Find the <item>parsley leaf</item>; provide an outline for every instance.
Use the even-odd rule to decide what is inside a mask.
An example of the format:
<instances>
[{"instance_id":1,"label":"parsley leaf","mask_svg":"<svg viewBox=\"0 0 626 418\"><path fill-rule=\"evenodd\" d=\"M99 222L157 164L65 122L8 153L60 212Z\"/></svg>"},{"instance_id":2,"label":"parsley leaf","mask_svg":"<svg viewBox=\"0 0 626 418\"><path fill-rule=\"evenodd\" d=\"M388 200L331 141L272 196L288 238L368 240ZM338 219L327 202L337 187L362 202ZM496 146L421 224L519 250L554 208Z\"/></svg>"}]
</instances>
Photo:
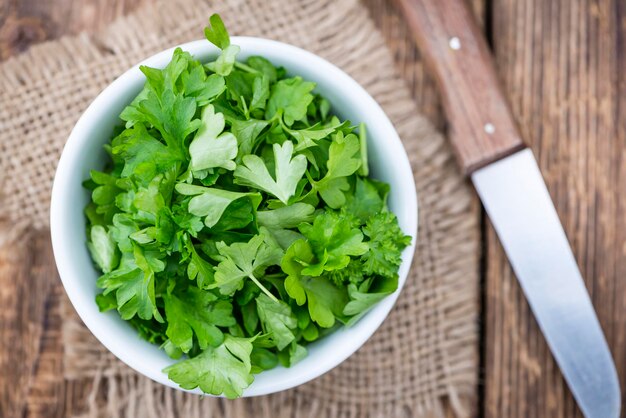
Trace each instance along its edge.
<instances>
[{"instance_id":1,"label":"parsley leaf","mask_svg":"<svg viewBox=\"0 0 626 418\"><path fill-rule=\"evenodd\" d=\"M232 192L227 190L191 185L183 183L179 183L175 186L175 190L182 195L194 196L189 202L188 209L191 214L205 218L205 225L209 227L214 226L218 222L229 205L236 200L243 198L249 198L254 207L258 206L261 200L261 196L257 193L244 193Z\"/></svg>"},{"instance_id":2,"label":"parsley leaf","mask_svg":"<svg viewBox=\"0 0 626 418\"><path fill-rule=\"evenodd\" d=\"M183 142L187 136L195 131L200 127L201 123L200 119L195 119L196 107L196 100L191 97L185 97L181 94L176 94L170 89L165 89L159 97L155 91L149 91L146 99L140 102L137 107L139 112L143 115L144 120L159 131L168 146L180 152L182 148ZM143 70L147 67L140 67Z\"/></svg>"},{"instance_id":3,"label":"parsley leaf","mask_svg":"<svg viewBox=\"0 0 626 418\"><path fill-rule=\"evenodd\" d=\"M248 278L254 282L271 300L276 302L277 298L259 281L258 277L262 276L264 269L269 266L280 264L283 252L267 231L262 229L260 234L255 236L246 243L235 242L229 246L219 241L216 246L221 260L215 271L215 284L210 287L218 287L223 295L230 295L243 287L244 279Z\"/></svg>"},{"instance_id":4,"label":"parsley leaf","mask_svg":"<svg viewBox=\"0 0 626 418\"><path fill-rule=\"evenodd\" d=\"M189 152L191 156L191 169L195 172L211 168L220 167L230 170L234 170L236 166L233 160L236 156L238 151L236 138L232 133L228 132L222 133L225 126L224 114L216 113L213 105L208 105L203 109L201 118L202 123L189 147Z\"/></svg>"},{"instance_id":5,"label":"parsley leaf","mask_svg":"<svg viewBox=\"0 0 626 418\"><path fill-rule=\"evenodd\" d=\"M349 326L355 323L366 313L371 309L379 302L397 289L398 283L397 277L391 280L377 280L382 284L375 289L371 288L373 278L368 279L358 286L354 283L348 284L348 293L351 300L344 307L343 314L347 316L351 316L350 320L346 323Z\"/></svg>"},{"instance_id":6,"label":"parsley leaf","mask_svg":"<svg viewBox=\"0 0 626 418\"><path fill-rule=\"evenodd\" d=\"M229 35L221 18L219 14L212 14L209 19L209 26L205 27L204 30L205 37L213 44L219 48L223 49L227 48L230 44L230 39Z\"/></svg>"},{"instance_id":7,"label":"parsley leaf","mask_svg":"<svg viewBox=\"0 0 626 418\"><path fill-rule=\"evenodd\" d=\"M296 240L302 238L302 235L292 229L304 222L309 222L313 220L315 209L313 206L305 203L294 203L294 204L273 210L261 211L257 211L257 221L259 225L265 227L277 241L282 248L287 248Z\"/></svg>"},{"instance_id":8,"label":"parsley leaf","mask_svg":"<svg viewBox=\"0 0 626 418\"><path fill-rule=\"evenodd\" d=\"M261 294L256 299L256 304L259 318L265 332L269 334L279 350L281 350L295 340L294 331L297 325L297 321L290 308L284 301L274 301L265 294Z\"/></svg>"},{"instance_id":9,"label":"parsley leaf","mask_svg":"<svg viewBox=\"0 0 626 418\"><path fill-rule=\"evenodd\" d=\"M269 124L269 122L263 120L251 119L243 121L241 120L234 119L230 120L232 132L238 140L239 146L238 160L240 161L243 156L252 153L257 141L257 139L261 133Z\"/></svg>"},{"instance_id":10,"label":"parsley leaf","mask_svg":"<svg viewBox=\"0 0 626 418\"><path fill-rule=\"evenodd\" d=\"M301 151L308 148L313 147L318 145L318 141L329 136L340 128L346 124L341 122L337 119L328 125L315 124L316 125L300 130L293 130L285 127L285 131L297 141L296 151Z\"/></svg>"},{"instance_id":11,"label":"parsley leaf","mask_svg":"<svg viewBox=\"0 0 626 418\"><path fill-rule=\"evenodd\" d=\"M173 293L164 297L166 317L169 319L166 334L170 341L185 353L189 352L193 346L193 336L195 336L201 349L205 349L208 345L217 346L223 342L225 336L218 327L227 327L235 325L236 321L232 314L232 306L230 302L223 300L218 300L214 294L190 286L186 291Z\"/></svg>"},{"instance_id":12,"label":"parsley leaf","mask_svg":"<svg viewBox=\"0 0 626 418\"><path fill-rule=\"evenodd\" d=\"M181 163L184 159L182 152L177 147L169 147L151 135L141 123L126 130L118 136L112 142L112 152L114 156L118 156L124 160L124 166L120 176L125 177L133 176L142 180L146 183L159 172Z\"/></svg>"},{"instance_id":13,"label":"parsley leaf","mask_svg":"<svg viewBox=\"0 0 626 418\"><path fill-rule=\"evenodd\" d=\"M240 51L240 47L236 45L230 45L222 50L222 54L217 58L215 62L207 64L207 68L213 71L217 74L221 76L225 76L229 75L232 71L234 67L236 56Z\"/></svg>"},{"instance_id":14,"label":"parsley leaf","mask_svg":"<svg viewBox=\"0 0 626 418\"><path fill-rule=\"evenodd\" d=\"M335 316L341 316L343 309L347 302L346 291L335 286L325 278L305 276L305 264L313 262L314 256L310 246L303 240L298 240L293 243L286 252L281 264L282 269L288 276L285 280L285 289L291 298L295 299L298 305L303 305L306 301L311 319L323 327L329 328L335 324Z\"/></svg>"},{"instance_id":15,"label":"parsley leaf","mask_svg":"<svg viewBox=\"0 0 626 418\"><path fill-rule=\"evenodd\" d=\"M207 76L202 65L195 65L187 72L183 72L181 75L182 90L186 96L191 96L195 98L198 106L203 106L211 102L222 93L226 89L224 77L214 74Z\"/></svg>"},{"instance_id":16,"label":"parsley leaf","mask_svg":"<svg viewBox=\"0 0 626 418\"><path fill-rule=\"evenodd\" d=\"M155 285L155 273L163 270L166 265L153 253L146 254L141 247L134 245L134 249L131 257L127 256L122 258L119 268L100 277L97 283L99 287L105 289L105 295L115 290L118 310L123 319L130 319L137 315L141 318L148 320L154 317L159 323L164 321L156 306Z\"/></svg>"},{"instance_id":17,"label":"parsley leaf","mask_svg":"<svg viewBox=\"0 0 626 418\"><path fill-rule=\"evenodd\" d=\"M315 83L304 81L300 76L279 81L272 87L271 92L267 105L265 117L269 119L273 118L278 112L282 112L284 123L288 126L292 126L294 122L305 118L308 106L313 100L313 96L311 92L315 87Z\"/></svg>"},{"instance_id":18,"label":"parsley leaf","mask_svg":"<svg viewBox=\"0 0 626 418\"><path fill-rule=\"evenodd\" d=\"M260 56L253 56L248 58L247 63L249 67L264 75L268 78L269 82L273 84L277 81L278 77L278 72L275 66L271 62L264 58Z\"/></svg>"},{"instance_id":19,"label":"parsley leaf","mask_svg":"<svg viewBox=\"0 0 626 418\"><path fill-rule=\"evenodd\" d=\"M243 157L243 165L238 166L234 172L235 180L238 184L245 185L259 189L271 194L277 198L286 205L290 197L294 195L298 182L306 170L307 162L305 157L301 155L293 156L293 143L289 141L285 141L282 146L274 143L273 148L275 168L275 179L271 176L265 164L261 158L255 155L247 155Z\"/></svg>"},{"instance_id":20,"label":"parsley leaf","mask_svg":"<svg viewBox=\"0 0 626 418\"><path fill-rule=\"evenodd\" d=\"M270 88L269 79L266 75L254 77L252 92L253 91L252 99L250 103L249 110L251 112L255 110L264 110L270 93Z\"/></svg>"},{"instance_id":21,"label":"parsley leaf","mask_svg":"<svg viewBox=\"0 0 626 418\"><path fill-rule=\"evenodd\" d=\"M325 277L329 278L336 286L346 286L346 284L359 284L364 281L366 277L363 268L363 264L360 257L357 259L351 259L348 265L344 268L329 271L325 273Z\"/></svg>"},{"instance_id":22,"label":"parsley leaf","mask_svg":"<svg viewBox=\"0 0 626 418\"><path fill-rule=\"evenodd\" d=\"M363 268L367 274L378 274L387 277L396 277L398 269L401 263L401 251L410 244L411 238L404 235L398 225L395 215L389 212L382 212L369 219L362 231L369 239L368 243L369 251L363 256L364 263Z\"/></svg>"},{"instance_id":23,"label":"parsley leaf","mask_svg":"<svg viewBox=\"0 0 626 418\"><path fill-rule=\"evenodd\" d=\"M307 351L305 347L299 344L294 341L287 349L282 351L278 353L279 360L284 367L290 367L295 364L299 361L306 357Z\"/></svg>"},{"instance_id":24,"label":"parsley leaf","mask_svg":"<svg viewBox=\"0 0 626 418\"><path fill-rule=\"evenodd\" d=\"M187 273L189 280L196 280L197 284L200 289L206 289L208 285L214 282L214 268L210 263L206 261L198 254L190 240L187 240L187 247L190 253L190 260L187 269Z\"/></svg>"},{"instance_id":25,"label":"parsley leaf","mask_svg":"<svg viewBox=\"0 0 626 418\"><path fill-rule=\"evenodd\" d=\"M383 211L386 207L385 200L390 188L387 184L373 180L357 177L354 194L348 196L345 206L342 207L342 212L350 214L359 219L362 224L369 220L373 216Z\"/></svg>"},{"instance_id":26,"label":"parsley leaf","mask_svg":"<svg viewBox=\"0 0 626 418\"><path fill-rule=\"evenodd\" d=\"M350 261L350 256L359 256L365 254L368 250L368 244L363 242L363 233L357 228L353 227L352 219L344 215L340 215L330 211L316 217L313 224L304 223L299 226L299 230L306 238L316 258L317 262L309 264L302 272L307 275L320 276L323 270L333 270L345 268Z\"/></svg>"},{"instance_id":27,"label":"parsley leaf","mask_svg":"<svg viewBox=\"0 0 626 418\"><path fill-rule=\"evenodd\" d=\"M164 369L170 379L177 383L183 388L189 390L199 387L205 393L216 395L223 394L230 399L242 396L243 390L253 382L254 378L251 373L251 366L250 355L252 351L254 338L241 338L225 335L224 342L217 347L209 346L198 356L172 365Z\"/></svg>"},{"instance_id":28,"label":"parsley leaf","mask_svg":"<svg viewBox=\"0 0 626 418\"><path fill-rule=\"evenodd\" d=\"M317 190L322 198L331 208L336 209L340 208L346 201L345 194L350 188L347 177L355 173L360 167L362 163L359 155L360 149L359 139L352 133L344 137L342 132L338 132L330 146L327 167L328 170L326 174L321 180L312 182L314 190Z\"/></svg>"},{"instance_id":29,"label":"parsley leaf","mask_svg":"<svg viewBox=\"0 0 626 418\"><path fill-rule=\"evenodd\" d=\"M118 265L120 256L116 245L110 234L103 226L96 225L91 227L90 236L90 240L88 243L88 247L94 260L104 273L109 273Z\"/></svg>"},{"instance_id":30,"label":"parsley leaf","mask_svg":"<svg viewBox=\"0 0 626 418\"><path fill-rule=\"evenodd\" d=\"M367 177L369 174L368 153L367 148L367 133L366 129L365 124L361 123L359 126L359 137L360 147L361 165L358 171L359 175Z\"/></svg>"}]
</instances>

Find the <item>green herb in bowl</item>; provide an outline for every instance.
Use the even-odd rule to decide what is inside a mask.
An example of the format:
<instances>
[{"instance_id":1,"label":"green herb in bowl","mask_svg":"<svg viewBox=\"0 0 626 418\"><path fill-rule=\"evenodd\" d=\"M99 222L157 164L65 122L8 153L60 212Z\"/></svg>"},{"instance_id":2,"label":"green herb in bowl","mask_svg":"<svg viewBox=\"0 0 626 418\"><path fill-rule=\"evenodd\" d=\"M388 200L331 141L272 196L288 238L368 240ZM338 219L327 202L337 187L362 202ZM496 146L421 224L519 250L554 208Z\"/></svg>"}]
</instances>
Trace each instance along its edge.
<instances>
[{"instance_id":1,"label":"green herb in bowl","mask_svg":"<svg viewBox=\"0 0 626 418\"><path fill-rule=\"evenodd\" d=\"M203 64L178 48L165 69L140 67L146 78L145 87L120 116L124 122L107 147L111 162L104 172L94 171L84 185L93 192L87 209L89 250L102 275L96 284L104 291L95 299L102 311L114 309L147 340L161 346L172 359L186 357L163 371L184 389L200 388L204 393L237 397L252 383L254 374L281 365L288 367L307 355L305 346L340 326L353 324L379 301L397 289L401 252L411 241L400 229L396 217L387 210L388 185L368 177L366 130L333 116L329 102L314 92L315 83L291 76L262 57L250 57L245 63L236 61L239 48L231 43L220 17L214 14L204 35L222 51L215 61Z\"/></svg>"}]
</instances>

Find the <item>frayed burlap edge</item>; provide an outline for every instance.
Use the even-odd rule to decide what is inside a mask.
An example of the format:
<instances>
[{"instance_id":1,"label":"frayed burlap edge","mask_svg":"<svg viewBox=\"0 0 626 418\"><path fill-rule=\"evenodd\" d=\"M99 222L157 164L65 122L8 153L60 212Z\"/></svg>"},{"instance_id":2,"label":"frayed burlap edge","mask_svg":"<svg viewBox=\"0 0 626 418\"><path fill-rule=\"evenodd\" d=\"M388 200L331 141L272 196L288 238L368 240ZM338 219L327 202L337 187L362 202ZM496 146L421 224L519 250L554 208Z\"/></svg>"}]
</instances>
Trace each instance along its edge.
<instances>
[{"instance_id":1,"label":"frayed burlap edge","mask_svg":"<svg viewBox=\"0 0 626 418\"><path fill-rule=\"evenodd\" d=\"M477 385L477 346L478 226L469 189L457 171L446 142L418 112L403 83L393 69L393 60L363 6L354 1L302 0L292 2L268 1L237 1L211 2L179 0L157 3L120 20L98 35L70 37L32 48L28 53L0 65L0 169L5 175L3 208L12 227L6 237L15 236L22 226L47 227L50 183L60 152L70 128L89 102L116 76L140 60L171 45L197 38L208 14L220 11L233 33L267 37L295 44L325 57L351 74L376 98L393 121L410 156L420 200L420 227L417 252L411 274L394 310L373 338L344 364L324 376L291 391L260 398L231 401L190 395L161 386L133 372L107 352L86 330L65 299L64 344L65 377L70 381L85 381L93 387L81 417L289 417L443 417L443 401L449 402L458 416L467 416ZM26 181L10 175L26 167ZM34 143L25 144L23 137L34 138Z\"/></svg>"}]
</instances>

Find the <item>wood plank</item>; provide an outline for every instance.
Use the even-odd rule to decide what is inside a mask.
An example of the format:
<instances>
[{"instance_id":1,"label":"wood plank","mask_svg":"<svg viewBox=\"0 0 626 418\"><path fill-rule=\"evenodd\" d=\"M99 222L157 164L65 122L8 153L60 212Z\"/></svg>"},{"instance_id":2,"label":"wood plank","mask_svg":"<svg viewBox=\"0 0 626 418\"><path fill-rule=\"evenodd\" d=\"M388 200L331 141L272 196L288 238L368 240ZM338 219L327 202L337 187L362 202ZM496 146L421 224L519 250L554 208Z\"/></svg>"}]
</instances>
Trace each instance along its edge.
<instances>
[{"instance_id":1,"label":"wood plank","mask_svg":"<svg viewBox=\"0 0 626 418\"><path fill-rule=\"evenodd\" d=\"M51 291L58 281L55 268L48 233L39 233L24 236L9 248L5 248L0 253L0 329L0 367L2 374L0 381L0 416L4 417L21 416L25 415L28 396L36 374L41 350L46 341L44 330L48 324L46 312L51 307L50 300Z\"/></svg>"},{"instance_id":2,"label":"wood plank","mask_svg":"<svg viewBox=\"0 0 626 418\"><path fill-rule=\"evenodd\" d=\"M626 84L624 38L626 34L626 5L621 0L531 0L527 1L501 0L493 3L493 40L499 70L523 135L537 156L558 212L564 225L615 359L624 389L626 372L626 280L626 196L623 192L623 180L626 176ZM487 418L546 417L552 418L582 416L565 384L511 271L492 227L487 226L487 246L485 364L485 390L484 413Z\"/></svg>"},{"instance_id":3,"label":"wood plank","mask_svg":"<svg viewBox=\"0 0 626 418\"><path fill-rule=\"evenodd\" d=\"M416 101L420 110L441 130L445 125L445 121L440 101L433 78L426 71L419 52L413 41L412 36L397 5L393 2L385 0L364 0L374 21L383 34L393 55L396 67L407 83L413 97Z\"/></svg>"},{"instance_id":4,"label":"wood plank","mask_svg":"<svg viewBox=\"0 0 626 418\"><path fill-rule=\"evenodd\" d=\"M51 247L48 241L41 252L48 253L51 263L41 267L53 278L48 295L44 317L45 328L40 340L40 346L37 359L32 370L32 379L29 387L25 404L24 417L63 417L67 408L64 404L66 397L66 383L63 376L63 345L61 328L63 319L60 310L60 299L65 297L63 288L58 277L51 252ZM48 233L41 233L42 236Z\"/></svg>"}]
</instances>

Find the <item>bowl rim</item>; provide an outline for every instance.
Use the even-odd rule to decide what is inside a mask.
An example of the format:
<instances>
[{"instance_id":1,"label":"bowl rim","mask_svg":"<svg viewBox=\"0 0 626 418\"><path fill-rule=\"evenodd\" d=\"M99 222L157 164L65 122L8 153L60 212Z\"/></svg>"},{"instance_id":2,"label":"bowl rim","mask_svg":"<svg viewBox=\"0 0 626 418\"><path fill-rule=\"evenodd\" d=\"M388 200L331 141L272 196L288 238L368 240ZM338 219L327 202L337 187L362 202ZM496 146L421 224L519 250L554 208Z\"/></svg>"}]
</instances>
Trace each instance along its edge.
<instances>
[{"instance_id":1,"label":"bowl rim","mask_svg":"<svg viewBox=\"0 0 626 418\"><path fill-rule=\"evenodd\" d=\"M100 325L99 316L105 316L96 310L97 315L92 314L96 302L81 293L72 283L73 279L72 252L70 246L63 237L66 222L63 217L67 202L62 197L71 183L76 161L81 150L90 139L84 132L97 122L99 112L108 107L113 99L123 93L138 75L140 65L162 67L161 62L168 63L174 50L179 47L193 55L219 51L206 40L196 40L158 52L127 70L104 89L85 110L72 130L64 147L56 171L51 194L50 227L53 252L59 275L69 299L83 322L94 336L113 354L131 368L155 381L176 389L199 394L203 394L198 388L191 390L182 389L161 371L153 368L121 349ZM301 60L308 61L315 66L317 73L329 72L355 96L352 102L360 102L378 114L376 124L382 124L384 129L389 132L388 145L394 148L399 158L398 164L401 170L409 170L411 186L408 195L403 195L403 203L409 213L415 213L408 220L408 227L403 232L412 237L411 245L403 251L399 275L398 289L381 301L354 326L348 330L342 328L332 333L352 330L358 327L360 331L351 337L349 346L338 347L332 358L324 358L314 367L309 369L297 377L255 386L260 375L255 375L255 380L243 393L244 397L264 395L290 389L320 376L337 366L360 348L374 333L389 314L405 284L413 258L417 241L418 215L417 195L409 159L395 128L381 107L363 87L341 69L315 54L287 43L256 37L232 36L231 41L243 50L250 49L253 55L264 55L258 50L283 50L282 55L290 55L290 61Z\"/></svg>"}]
</instances>

